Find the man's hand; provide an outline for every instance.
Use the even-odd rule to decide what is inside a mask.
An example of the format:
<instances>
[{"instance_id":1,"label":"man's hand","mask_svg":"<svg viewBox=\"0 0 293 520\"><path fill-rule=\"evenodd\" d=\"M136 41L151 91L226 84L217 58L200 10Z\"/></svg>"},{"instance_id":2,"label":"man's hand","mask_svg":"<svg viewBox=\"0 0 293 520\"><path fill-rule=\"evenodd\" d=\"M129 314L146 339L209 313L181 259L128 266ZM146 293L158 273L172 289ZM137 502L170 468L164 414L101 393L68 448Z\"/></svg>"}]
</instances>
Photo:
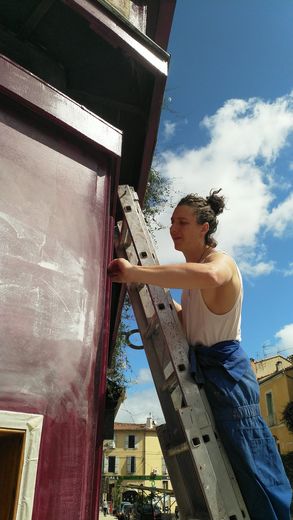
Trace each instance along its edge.
<instances>
[{"instance_id":1,"label":"man's hand","mask_svg":"<svg viewBox=\"0 0 293 520\"><path fill-rule=\"evenodd\" d=\"M118 258L110 262L109 266L108 267L108 273L113 282L122 283L129 283L132 281L131 278L131 274L133 267L128 260L122 258Z\"/></svg>"}]
</instances>

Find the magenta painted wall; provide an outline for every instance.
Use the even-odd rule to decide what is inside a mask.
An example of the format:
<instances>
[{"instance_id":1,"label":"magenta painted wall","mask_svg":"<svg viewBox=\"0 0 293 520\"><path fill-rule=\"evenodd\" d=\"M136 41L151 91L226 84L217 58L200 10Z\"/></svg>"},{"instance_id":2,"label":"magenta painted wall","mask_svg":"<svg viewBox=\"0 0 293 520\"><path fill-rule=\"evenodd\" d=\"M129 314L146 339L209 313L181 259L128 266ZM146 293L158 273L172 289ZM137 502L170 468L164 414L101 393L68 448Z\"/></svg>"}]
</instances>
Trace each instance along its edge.
<instances>
[{"instance_id":1,"label":"magenta painted wall","mask_svg":"<svg viewBox=\"0 0 293 520\"><path fill-rule=\"evenodd\" d=\"M96 520L97 506L97 487L99 482L100 456L95 461L95 449L101 439L96 423L101 425L104 402L107 337L108 322L109 288L107 284L106 267L111 249L110 188L112 160L104 149L100 151L23 107L3 95L1 99L0 130L0 337L0 409L36 413L44 415L33 515L33 520Z\"/></svg>"}]
</instances>

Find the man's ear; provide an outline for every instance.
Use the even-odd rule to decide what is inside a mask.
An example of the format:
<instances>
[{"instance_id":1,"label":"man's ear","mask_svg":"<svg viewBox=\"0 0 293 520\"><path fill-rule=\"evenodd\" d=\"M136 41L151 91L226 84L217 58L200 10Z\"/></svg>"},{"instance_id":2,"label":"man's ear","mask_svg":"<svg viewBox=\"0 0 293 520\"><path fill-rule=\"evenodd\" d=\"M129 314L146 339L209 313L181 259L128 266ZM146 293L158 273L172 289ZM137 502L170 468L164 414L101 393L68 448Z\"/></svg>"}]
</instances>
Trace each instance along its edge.
<instances>
[{"instance_id":1,"label":"man's ear","mask_svg":"<svg viewBox=\"0 0 293 520\"><path fill-rule=\"evenodd\" d=\"M202 235L205 236L209 230L209 224L208 222L204 222L206 223L202 224Z\"/></svg>"}]
</instances>

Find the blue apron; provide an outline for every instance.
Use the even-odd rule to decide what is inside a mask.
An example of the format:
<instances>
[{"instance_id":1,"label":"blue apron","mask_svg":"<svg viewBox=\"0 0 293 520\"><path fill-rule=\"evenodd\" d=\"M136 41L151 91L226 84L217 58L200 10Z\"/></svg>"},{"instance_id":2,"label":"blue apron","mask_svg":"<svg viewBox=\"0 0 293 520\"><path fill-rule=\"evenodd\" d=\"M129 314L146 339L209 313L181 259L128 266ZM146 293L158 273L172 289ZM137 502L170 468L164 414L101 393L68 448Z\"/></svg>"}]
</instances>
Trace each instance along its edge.
<instances>
[{"instance_id":1,"label":"blue apron","mask_svg":"<svg viewBox=\"0 0 293 520\"><path fill-rule=\"evenodd\" d=\"M268 427L260 414L259 403L259 386L245 351L241 347L239 341L228 340L218 343L208 348L201 345L190 347L190 358L191 372L197 384L203 385L213 413L217 429L232 466L249 513L251 520L290 520L290 508L292 493L290 484L285 472L275 441Z\"/></svg>"}]
</instances>

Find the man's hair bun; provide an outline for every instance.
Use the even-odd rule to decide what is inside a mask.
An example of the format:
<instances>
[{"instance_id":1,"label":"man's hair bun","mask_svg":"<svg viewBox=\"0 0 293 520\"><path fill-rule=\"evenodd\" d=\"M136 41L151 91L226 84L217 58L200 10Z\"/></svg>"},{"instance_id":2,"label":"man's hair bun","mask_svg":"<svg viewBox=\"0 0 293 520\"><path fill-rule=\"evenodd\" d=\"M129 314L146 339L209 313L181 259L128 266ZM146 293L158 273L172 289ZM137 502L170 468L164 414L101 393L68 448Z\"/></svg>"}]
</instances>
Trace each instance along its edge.
<instances>
[{"instance_id":1,"label":"man's hair bun","mask_svg":"<svg viewBox=\"0 0 293 520\"><path fill-rule=\"evenodd\" d=\"M224 196L219 196L218 194L221 190L221 188L217 190L211 190L209 195L205 198L207 203L211 208L214 212L216 216L222 213L225 207L225 200Z\"/></svg>"}]
</instances>

